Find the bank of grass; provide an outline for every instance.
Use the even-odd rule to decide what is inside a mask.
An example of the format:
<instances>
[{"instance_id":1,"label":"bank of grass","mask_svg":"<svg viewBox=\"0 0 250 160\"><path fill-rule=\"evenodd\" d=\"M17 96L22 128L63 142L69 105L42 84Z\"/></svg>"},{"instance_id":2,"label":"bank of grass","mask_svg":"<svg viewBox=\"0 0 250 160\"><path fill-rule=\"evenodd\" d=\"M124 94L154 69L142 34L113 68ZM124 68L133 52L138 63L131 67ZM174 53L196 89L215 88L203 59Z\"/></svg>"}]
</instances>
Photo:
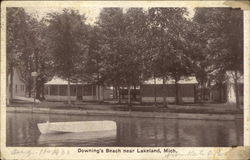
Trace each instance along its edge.
<instances>
[{"instance_id":1,"label":"bank of grass","mask_svg":"<svg viewBox=\"0 0 250 160\"><path fill-rule=\"evenodd\" d=\"M156 106L153 104L140 104L138 103L131 106L129 106L125 103L121 104L115 103L114 101L106 102L86 102L80 101L72 103L74 104L69 105L65 102L58 102L42 101L41 103L33 105L35 104L31 103L23 102L18 101L20 102L12 102L9 106L17 108L20 107L30 107L34 106L36 108L47 108L61 110L80 110L113 111L122 111L143 112L158 112L162 113L166 112L171 113L187 113L208 114L243 114L243 109L236 109L235 105L231 104L184 104L180 105L170 104L169 103L168 108L163 107L162 104L157 104ZM241 108L243 108L242 105Z\"/></svg>"}]
</instances>

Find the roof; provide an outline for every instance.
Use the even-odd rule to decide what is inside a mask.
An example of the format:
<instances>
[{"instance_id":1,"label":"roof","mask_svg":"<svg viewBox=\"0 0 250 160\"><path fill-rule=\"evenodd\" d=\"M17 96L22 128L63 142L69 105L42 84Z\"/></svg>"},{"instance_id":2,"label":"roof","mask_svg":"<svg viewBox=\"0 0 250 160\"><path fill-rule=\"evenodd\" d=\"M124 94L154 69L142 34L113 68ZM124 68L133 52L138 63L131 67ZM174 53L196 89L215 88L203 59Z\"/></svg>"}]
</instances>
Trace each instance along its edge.
<instances>
[{"instance_id":1,"label":"roof","mask_svg":"<svg viewBox=\"0 0 250 160\"><path fill-rule=\"evenodd\" d=\"M63 79L56 76L54 76L51 81L50 81L44 84L47 85L67 85L68 83L68 81ZM77 83L72 83L72 82L69 84L75 84Z\"/></svg>"},{"instance_id":2,"label":"roof","mask_svg":"<svg viewBox=\"0 0 250 160\"><path fill-rule=\"evenodd\" d=\"M67 85L68 83L68 81L56 76L54 76L51 81L50 81L44 84L47 85ZM178 83L181 84L196 84L198 83L195 77L193 76L191 77L182 78ZM144 82L144 84L154 84L154 79L152 78ZM166 81L166 84L173 84L175 83L173 79L170 79ZM162 80L161 78L157 78L156 80L156 84L162 84ZM72 82L69 84L82 84L80 83L72 83Z\"/></svg>"},{"instance_id":3,"label":"roof","mask_svg":"<svg viewBox=\"0 0 250 160\"><path fill-rule=\"evenodd\" d=\"M181 78L178 83L181 84L197 84L198 82L195 77L196 76L191 76L189 77ZM152 78L144 82L144 84L154 84L154 79ZM166 84L173 84L176 82L172 79L168 79L166 82ZM162 83L162 78L156 78L156 84L162 84L163 82Z\"/></svg>"},{"instance_id":4,"label":"roof","mask_svg":"<svg viewBox=\"0 0 250 160\"><path fill-rule=\"evenodd\" d=\"M22 79L21 74L21 70L19 68L15 67L13 67L13 77L17 76L15 77L19 79L18 80L24 84L25 86L25 81ZM10 79L10 77L8 78ZM10 82L10 80L8 81Z\"/></svg>"}]
</instances>

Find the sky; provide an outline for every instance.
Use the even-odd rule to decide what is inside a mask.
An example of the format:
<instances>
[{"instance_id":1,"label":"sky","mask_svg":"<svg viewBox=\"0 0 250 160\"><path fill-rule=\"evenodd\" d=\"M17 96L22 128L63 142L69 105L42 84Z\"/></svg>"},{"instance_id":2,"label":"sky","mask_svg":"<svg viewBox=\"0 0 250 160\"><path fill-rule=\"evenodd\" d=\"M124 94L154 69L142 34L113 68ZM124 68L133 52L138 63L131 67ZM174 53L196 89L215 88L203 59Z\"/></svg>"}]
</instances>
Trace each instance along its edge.
<instances>
[{"instance_id":1,"label":"sky","mask_svg":"<svg viewBox=\"0 0 250 160\"><path fill-rule=\"evenodd\" d=\"M28 8L24 8L27 13L32 15L34 16L39 20L40 20L48 14L46 13L56 12L60 12L65 8L36 8L26 7ZM86 23L92 25L94 24L97 19L102 8L76 8L79 10L80 14L84 14L86 18Z\"/></svg>"},{"instance_id":2,"label":"sky","mask_svg":"<svg viewBox=\"0 0 250 160\"><path fill-rule=\"evenodd\" d=\"M27 13L32 15L38 19L39 20L40 20L48 14L46 13L55 12L60 12L64 9L62 8L39 8L28 7L24 8ZM102 8L73 8L79 10L80 14L84 14L86 18L86 23L92 25L97 21L99 14ZM194 15L194 8L187 8L189 15L188 14L187 18L192 18Z\"/></svg>"}]
</instances>

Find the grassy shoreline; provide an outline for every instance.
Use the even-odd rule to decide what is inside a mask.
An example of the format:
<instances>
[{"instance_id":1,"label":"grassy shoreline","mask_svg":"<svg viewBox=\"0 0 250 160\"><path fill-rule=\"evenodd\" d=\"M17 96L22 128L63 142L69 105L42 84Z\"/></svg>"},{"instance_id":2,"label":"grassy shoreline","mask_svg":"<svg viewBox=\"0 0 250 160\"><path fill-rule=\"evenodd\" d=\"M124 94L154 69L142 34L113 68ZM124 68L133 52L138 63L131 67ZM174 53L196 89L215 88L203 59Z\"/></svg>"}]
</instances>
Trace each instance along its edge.
<instances>
[{"instance_id":1,"label":"grassy shoreline","mask_svg":"<svg viewBox=\"0 0 250 160\"><path fill-rule=\"evenodd\" d=\"M131 107L131 108L124 104L116 104L108 105L110 104L87 103L75 104L70 106L62 102L43 102L39 104L35 104L35 108L32 103L27 104L23 104L19 103L12 104L6 108L6 111L11 113L12 112L22 113L26 112L31 113L57 114L74 115L78 115L113 116L138 117L157 118L178 119L189 119L212 120L230 120L243 119L243 110L237 110L233 105L221 104L212 104L200 106L184 105L169 105L168 109L161 106L145 105L136 105Z\"/></svg>"}]
</instances>

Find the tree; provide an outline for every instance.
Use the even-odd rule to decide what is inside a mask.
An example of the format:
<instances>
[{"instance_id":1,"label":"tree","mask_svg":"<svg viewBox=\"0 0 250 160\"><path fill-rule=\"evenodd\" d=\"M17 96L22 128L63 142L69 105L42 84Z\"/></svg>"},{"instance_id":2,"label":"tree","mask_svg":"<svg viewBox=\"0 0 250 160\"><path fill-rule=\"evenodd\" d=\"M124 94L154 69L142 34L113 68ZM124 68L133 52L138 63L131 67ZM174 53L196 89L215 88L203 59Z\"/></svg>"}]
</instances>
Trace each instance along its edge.
<instances>
[{"instance_id":1,"label":"tree","mask_svg":"<svg viewBox=\"0 0 250 160\"><path fill-rule=\"evenodd\" d=\"M51 63L49 54L46 54L46 34L45 36L46 30L46 26L43 22L39 22L36 18L32 17L35 15L29 15L21 8L8 8L8 15L7 19L8 23L7 28L7 49L8 47L7 56L7 61L10 67L9 70L13 71L13 67L17 68L20 73L20 77L22 81L26 84L26 92L28 92L28 96L31 97L32 90L34 81L31 76L31 72L36 71L40 71L36 80L37 82L36 93L36 98L40 99L40 93L42 93L44 88L43 85L48 80L51 68ZM11 57L15 57L14 59Z\"/></svg>"},{"instance_id":2,"label":"tree","mask_svg":"<svg viewBox=\"0 0 250 160\"><path fill-rule=\"evenodd\" d=\"M120 92L120 87L124 85L125 84L123 72L122 73L124 66L123 67L124 44L125 28L123 10L120 8L104 8L101 12L97 23L100 28L101 34L101 38L102 36L100 43L101 50L103 54L103 74L104 72L103 79L108 83L113 83L113 86L117 86L119 94ZM119 104L120 102L120 93L119 95Z\"/></svg>"},{"instance_id":3,"label":"tree","mask_svg":"<svg viewBox=\"0 0 250 160\"><path fill-rule=\"evenodd\" d=\"M26 15L24 9L22 8L16 8L12 7L14 8L7 8L6 26L6 44L7 44L6 48L7 66L6 65L7 72L7 76L8 78L10 74L10 82L7 81L8 85L10 83L9 87L10 99L14 98L13 97L13 75L14 69L18 64L18 58L24 51L24 43L25 41L24 36L25 38L26 23L25 18L26 20Z\"/></svg>"},{"instance_id":4,"label":"tree","mask_svg":"<svg viewBox=\"0 0 250 160\"><path fill-rule=\"evenodd\" d=\"M179 43L179 33L181 29L181 23L183 23L183 17L186 12L186 8L150 8L149 11L149 23L151 30L151 34L152 40L151 44L152 50L155 53L152 53L152 62L156 64L154 64L150 65L153 66L154 77L156 75L163 79L163 102L165 107L167 107L166 94L166 79L170 76L171 58L176 57L177 57L176 53L178 53L179 50L176 45L175 42ZM172 72L173 74L176 70Z\"/></svg>"},{"instance_id":5,"label":"tree","mask_svg":"<svg viewBox=\"0 0 250 160\"><path fill-rule=\"evenodd\" d=\"M33 85L33 80L31 76L31 72L34 71L34 66L35 68L34 61L34 55L35 49L34 45L35 43L36 37L34 34L34 32L31 21L33 20L29 15L25 14L25 20L24 18L25 25L25 29L21 30L23 31L23 47L22 45L23 52L20 53L18 57L18 67L21 74L20 73L20 78L25 82L26 88L26 92L27 92L29 97L31 97Z\"/></svg>"},{"instance_id":6,"label":"tree","mask_svg":"<svg viewBox=\"0 0 250 160\"><path fill-rule=\"evenodd\" d=\"M80 15L78 11L72 10L64 9L62 13L55 13L49 14L49 18L48 20L49 24L48 29L48 34L50 41L50 52L52 53L54 60L54 65L55 73L60 76L68 80L67 94L68 98L68 103L71 104L70 93L70 82L72 78L75 74L77 66L81 64L85 53L87 52L87 46L86 37L85 30L86 32L85 17Z\"/></svg>"},{"instance_id":7,"label":"tree","mask_svg":"<svg viewBox=\"0 0 250 160\"><path fill-rule=\"evenodd\" d=\"M187 35L189 42L189 53L188 58L190 62L192 69L193 72L199 84L200 94L200 98L203 102L206 99L205 94L206 89L208 89L210 85L212 80L211 78L213 75L216 69L217 69L215 64L214 66L214 63L210 63L215 60L215 53L209 45L210 37L208 32L208 28L212 26L207 22L209 15L210 17L210 12L206 12L200 11L197 9L191 23L190 23L189 27L189 31ZM207 18L203 17L205 14Z\"/></svg>"},{"instance_id":8,"label":"tree","mask_svg":"<svg viewBox=\"0 0 250 160\"><path fill-rule=\"evenodd\" d=\"M122 86L126 86L128 93L128 104L131 105L131 96L130 92L131 86L135 86L134 89L139 84L141 80L141 76L143 69L143 54L145 50L145 41L144 36L146 29L146 17L143 9L139 8L130 8L125 12L120 8L104 8L100 14L99 20L98 24L99 24L102 35L102 39L101 44L106 52L104 54L104 65L105 71L103 76L106 82L110 82L119 87Z\"/></svg>"},{"instance_id":9,"label":"tree","mask_svg":"<svg viewBox=\"0 0 250 160\"><path fill-rule=\"evenodd\" d=\"M200 29L200 31L196 32L198 36L203 38L203 47L199 47L198 46L199 50L203 50L203 53L210 53L208 54L203 54L205 62L210 70L209 72L205 71L205 73L211 73L210 75L205 77L217 77L220 81L224 78L218 75L228 70L233 70L233 74L236 93L236 106L239 107L238 85L239 75L243 73L243 13L240 9L222 8L215 8L209 9L201 8L197 9L194 17L194 21Z\"/></svg>"},{"instance_id":10,"label":"tree","mask_svg":"<svg viewBox=\"0 0 250 160\"><path fill-rule=\"evenodd\" d=\"M174 29L172 33L169 33L173 35L169 36L171 40L171 49L169 52L170 56L169 57L169 63L170 63L168 68L169 76L174 80L175 84L175 104L179 104L183 102L180 93L179 81L180 79L190 75L192 71L191 72L190 60L186 58L189 54L189 41L187 36L189 25L190 24L187 19L184 16L179 16L175 19L178 20L175 24L175 31ZM184 11L183 9L183 15L186 13L185 9Z\"/></svg>"},{"instance_id":11,"label":"tree","mask_svg":"<svg viewBox=\"0 0 250 160\"><path fill-rule=\"evenodd\" d=\"M135 89L139 84L141 86L142 82L146 79L145 69L146 71L146 57L147 59L146 52L147 49L146 44L147 46L146 40L148 31L147 20L147 16L145 12L142 8L129 8L125 14L125 18L124 19L126 27L126 35L125 35L127 43L126 44L126 50L127 52L125 60L126 66L124 71L126 76L125 78L128 85L128 90L129 104L131 103L130 94L130 89L133 85Z\"/></svg>"},{"instance_id":12,"label":"tree","mask_svg":"<svg viewBox=\"0 0 250 160\"><path fill-rule=\"evenodd\" d=\"M224 61L223 60L225 70L232 70L233 72L232 76L234 81L236 97L236 106L239 110L240 105L239 98L239 87L238 82L240 78L243 74L243 11L239 9L231 9L227 11L225 16L226 18L225 22L226 22L223 26L225 32L224 33L225 38L226 36L226 41L224 41L225 48L227 51L222 53L226 53L222 56Z\"/></svg>"},{"instance_id":13,"label":"tree","mask_svg":"<svg viewBox=\"0 0 250 160\"><path fill-rule=\"evenodd\" d=\"M100 100L100 85L104 83L104 76L102 72L103 70L103 53L100 42L102 38L101 34L100 29L98 26L89 26L89 28L88 33L89 31L88 38L88 51L85 58L85 65L82 65L79 69L79 70L82 74L81 77L83 77L86 82L86 80L92 83L97 84L97 97L99 102Z\"/></svg>"},{"instance_id":14,"label":"tree","mask_svg":"<svg viewBox=\"0 0 250 160\"><path fill-rule=\"evenodd\" d=\"M18 66L21 73L20 76L21 78L26 84L29 96L30 98L31 94L31 91L34 86L32 85L36 82L36 88L35 86L36 92L35 90L36 95L33 95L38 99L44 99L44 85L52 76L52 63L50 54L47 53L46 34L47 27L43 22L39 22L37 19L30 15L27 15L26 18L25 23L26 21L25 39L24 44L25 42L24 52L20 55L19 56L19 61ZM30 73L35 71L39 74L36 78L37 79L32 79L31 75L32 74Z\"/></svg>"},{"instance_id":15,"label":"tree","mask_svg":"<svg viewBox=\"0 0 250 160\"><path fill-rule=\"evenodd\" d=\"M36 98L39 99L44 99L44 84L48 81L53 77L53 65L52 56L49 51L48 45L47 44L48 40L47 31L47 26L45 23L45 19L38 21L34 18L31 18L29 25L30 23L32 33L31 34L35 37L33 41L32 40L34 49L33 58L34 71L35 71L39 74L36 78Z\"/></svg>"}]
</instances>

